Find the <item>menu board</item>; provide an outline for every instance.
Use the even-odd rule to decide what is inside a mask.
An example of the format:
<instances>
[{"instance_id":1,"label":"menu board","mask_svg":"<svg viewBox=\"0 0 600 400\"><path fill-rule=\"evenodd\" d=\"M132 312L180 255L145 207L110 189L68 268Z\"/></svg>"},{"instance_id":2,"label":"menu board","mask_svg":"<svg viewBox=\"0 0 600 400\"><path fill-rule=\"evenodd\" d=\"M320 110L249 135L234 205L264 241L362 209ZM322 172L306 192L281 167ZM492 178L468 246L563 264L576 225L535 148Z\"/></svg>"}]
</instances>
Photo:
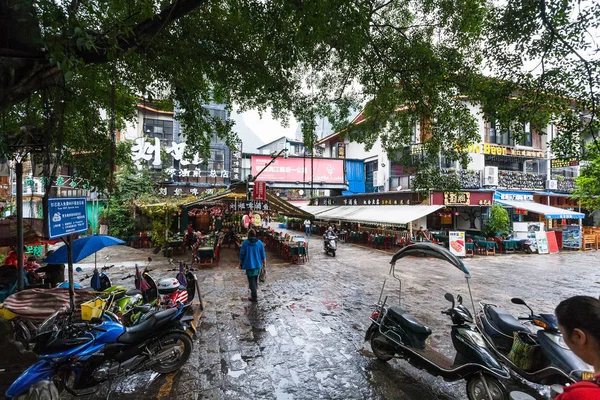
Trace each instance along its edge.
<instances>
[{"instance_id":1,"label":"menu board","mask_svg":"<svg viewBox=\"0 0 600 400\"><path fill-rule=\"evenodd\" d=\"M449 231L449 248L451 253L457 256L466 257L465 240L465 231Z\"/></svg>"},{"instance_id":2,"label":"menu board","mask_svg":"<svg viewBox=\"0 0 600 400\"><path fill-rule=\"evenodd\" d=\"M581 248L582 245L581 228L579 225L568 225L566 230L562 231L563 239L563 248Z\"/></svg>"},{"instance_id":3,"label":"menu board","mask_svg":"<svg viewBox=\"0 0 600 400\"><path fill-rule=\"evenodd\" d=\"M537 244L538 252L541 254L547 254L549 253L548 242L545 232L541 232L539 231L535 233L535 236Z\"/></svg>"}]
</instances>

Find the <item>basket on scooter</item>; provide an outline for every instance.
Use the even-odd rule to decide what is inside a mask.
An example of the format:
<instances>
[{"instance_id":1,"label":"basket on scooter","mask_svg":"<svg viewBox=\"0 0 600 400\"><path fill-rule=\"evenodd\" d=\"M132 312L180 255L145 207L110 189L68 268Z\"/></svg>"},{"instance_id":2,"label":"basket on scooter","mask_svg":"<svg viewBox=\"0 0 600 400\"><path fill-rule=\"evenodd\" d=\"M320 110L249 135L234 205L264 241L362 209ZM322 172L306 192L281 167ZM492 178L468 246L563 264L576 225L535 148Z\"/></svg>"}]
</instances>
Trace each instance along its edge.
<instances>
[{"instance_id":1,"label":"basket on scooter","mask_svg":"<svg viewBox=\"0 0 600 400\"><path fill-rule=\"evenodd\" d=\"M507 357L518 367L526 371L531 371L537 369L540 361L541 352L541 348L534 338L532 338L530 333L525 332L515 332L512 347Z\"/></svg>"}]
</instances>

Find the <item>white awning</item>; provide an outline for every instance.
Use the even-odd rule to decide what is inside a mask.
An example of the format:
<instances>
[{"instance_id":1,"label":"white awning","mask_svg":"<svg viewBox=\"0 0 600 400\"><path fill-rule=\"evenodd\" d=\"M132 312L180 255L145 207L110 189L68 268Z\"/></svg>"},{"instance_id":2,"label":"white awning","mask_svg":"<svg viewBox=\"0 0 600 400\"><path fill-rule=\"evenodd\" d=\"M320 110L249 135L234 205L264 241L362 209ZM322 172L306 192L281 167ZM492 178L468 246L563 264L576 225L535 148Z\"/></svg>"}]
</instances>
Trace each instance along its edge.
<instances>
[{"instance_id":1,"label":"white awning","mask_svg":"<svg viewBox=\"0 0 600 400\"><path fill-rule=\"evenodd\" d=\"M330 206L315 206L305 205L298 208L300 208L304 211L308 212L314 216L316 216L324 212L339 207L334 205Z\"/></svg>"},{"instance_id":2,"label":"white awning","mask_svg":"<svg viewBox=\"0 0 600 400\"><path fill-rule=\"evenodd\" d=\"M439 205L382 205L378 206L340 206L317 215L317 219L330 220L337 220L349 222L386 225L390 226L397 225L404 225L430 214L445 206Z\"/></svg>"},{"instance_id":3,"label":"white awning","mask_svg":"<svg viewBox=\"0 0 600 400\"><path fill-rule=\"evenodd\" d=\"M530 201L499 200L496 200L498 203L512 207L522 209L539 214L545 215L546 219L584 219L585 214L560 208L550 206Z\"/></svg>"}]
</instances>

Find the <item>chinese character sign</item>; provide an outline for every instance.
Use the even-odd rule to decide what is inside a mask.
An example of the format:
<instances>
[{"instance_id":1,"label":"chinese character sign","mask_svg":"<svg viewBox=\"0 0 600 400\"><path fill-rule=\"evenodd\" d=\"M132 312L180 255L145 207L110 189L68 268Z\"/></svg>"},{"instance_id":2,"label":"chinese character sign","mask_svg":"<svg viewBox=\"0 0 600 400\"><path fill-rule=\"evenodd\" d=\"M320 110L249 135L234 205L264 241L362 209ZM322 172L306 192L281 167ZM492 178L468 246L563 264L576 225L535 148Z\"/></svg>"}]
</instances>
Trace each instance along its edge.
<instances>
[{"instance_id":1,"label":"chinese character sign","mask_svg":"<svg viewBox=\"0 0 600 400\"><path fill-rule=\"evenodd\" d=\"M266 200L266 182L255 182L254 185L254 190L253 199L256 200Z\"/></svg>"},{"instance_id":2,"label":"chinese character sign","mask_svg":"<svg viewBox=\"0 0 600 400\"><path fill-rule=\"evenodd\" d=\"M48 199L48 217L49 239L56 238L79 232L87 232L88 228L87 211L87 201L85 197L65 197L61 198L52 198Z\"/></svg>"},{"instance_id":3,"label":"chinese character sign","mask_svg":"<svg viewBox=\"0 0 600 400\"><path fill-rule=\"evenodd\" d=\"M236 144L235 148L231 149L230 156L230 170L228 175L231 179L232 182L237 181L244 180L241 173L242 169L242 142L240 139Z\"/></svg>"}]
</instances>

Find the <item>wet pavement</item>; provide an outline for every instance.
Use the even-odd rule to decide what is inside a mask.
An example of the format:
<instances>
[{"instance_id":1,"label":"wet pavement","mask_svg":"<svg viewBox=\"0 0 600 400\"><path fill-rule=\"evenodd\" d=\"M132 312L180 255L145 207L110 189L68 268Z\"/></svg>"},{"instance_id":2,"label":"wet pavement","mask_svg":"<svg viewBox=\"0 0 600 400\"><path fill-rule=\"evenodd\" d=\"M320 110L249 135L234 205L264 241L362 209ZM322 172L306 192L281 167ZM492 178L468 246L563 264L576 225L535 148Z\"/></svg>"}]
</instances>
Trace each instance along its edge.
<instances>
[{"instance_id":1,"label":"wet pavement","mask_svg":"<svg viewBox=\"0 0 600 400\"><path fill-rule=\"evenodd\" d=\"M335 259L323 252L321 238L313 236L309 242L309 262L300 265L286 263L274 253L268 252L267 281L259 287L259 302L247 302L248 293L246 275L237 268L235 247L222 249L220 266L196 270L206 306L198 327L198 339L189 362L180 372L164 376L148 373L128 377L112 385L110 399L150 398L193 399L394 399L445 400L466 398L465 382L446 383L399 360L383 363L375 358L364 338L373 304L377 302L383 281L389 271L392 253L354 245L341 243ZM551 312L561 299L577 294L598 295L600 287L598 265L599 253L592 251L545 255L504 255L470 258L464 261L472 276L471 289L476 303L481 300L495 303L518 315L525 315L525 308L510 303L510 297L522 297L536 310ZM462 294L467 300L469 295L463 274L448 263L428 258L405 258L397 264L396 270L402 277L402 307L432 329L431 345L450 358L454 356L450 336L450 320L439 312L449 306L443 293ZM152 275L157 279L176 275L163 257L152 255L150 251L117 246L100 251L98 261L106 253L114 254L109 264L118 264L111 276L116 284L137 260L142 266L148 254L154 257ZM395 282L386 292L389 303L397 301L398 286ZM104 387L100 394L89 398L105 398L108 387Z\"/></svg>"}]
</instances>

